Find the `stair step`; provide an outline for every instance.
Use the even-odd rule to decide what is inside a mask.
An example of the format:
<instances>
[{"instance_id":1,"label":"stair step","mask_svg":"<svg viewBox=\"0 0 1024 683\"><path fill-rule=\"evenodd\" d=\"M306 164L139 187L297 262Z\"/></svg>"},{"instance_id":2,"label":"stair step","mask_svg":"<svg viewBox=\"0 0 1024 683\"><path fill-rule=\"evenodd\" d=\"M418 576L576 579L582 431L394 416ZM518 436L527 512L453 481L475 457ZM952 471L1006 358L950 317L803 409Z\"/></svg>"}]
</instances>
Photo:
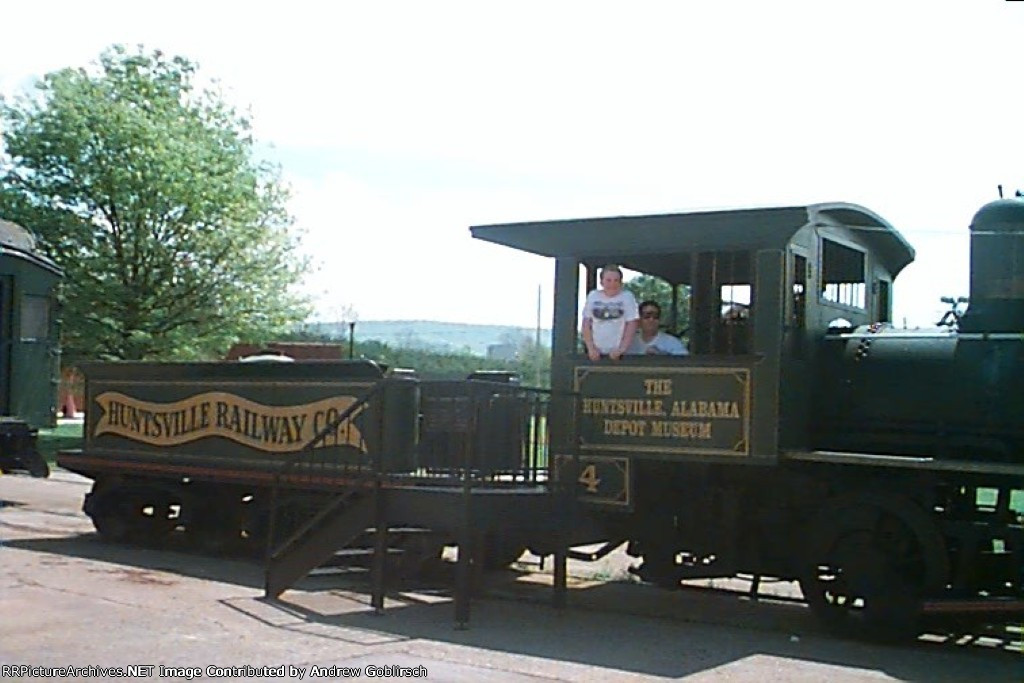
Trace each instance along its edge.
<instances>
[{"instance_id":1,"label":"stair step","mask_svg":"<svg viewBox=\"0 0 1024 683\"><path fill-rule=\"evenodd\" d=\"M373 555L373 547L346 547L335 551L332 557L335 558L364 557ZM407 552L401 548L388 547L385 552L390 555L400 555Z\"/></svg>"},{"instance_id":2,"label":"stair step","mask_svg":"<svg viewBox=\"0 0 1024 683\"><path fill-rule=\"evenodd\" d=\"M273 553L268 561L265 573L265 593L267 597L276 597L314 569L333 557L338 548L349 544L364 534L369 522L373 520L374 500L368 497L343 508L339 506L328 515L296 534Z\"/></svg>"}]
</instances>

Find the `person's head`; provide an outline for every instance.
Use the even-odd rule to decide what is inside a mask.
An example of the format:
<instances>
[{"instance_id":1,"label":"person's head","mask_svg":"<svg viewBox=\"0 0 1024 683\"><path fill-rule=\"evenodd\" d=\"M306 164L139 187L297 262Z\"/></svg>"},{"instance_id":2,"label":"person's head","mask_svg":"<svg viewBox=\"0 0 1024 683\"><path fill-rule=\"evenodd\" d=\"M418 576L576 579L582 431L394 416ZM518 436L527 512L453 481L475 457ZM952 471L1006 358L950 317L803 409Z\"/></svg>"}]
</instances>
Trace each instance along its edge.
<instances>
[{"instance_id":1,"label":"person's head","mask_svg":"<svg viewBox=\"0 0 1024 683\"><path fill-rule=\"evenodd\" d=\"M622 290L623 273L617 265L610 264L603 267L600 275L601 289L608 295L613 296Z\"/></svg>"},{"instance_id":2,"label":"person's head","mask_svg":"<svg viewBox=\"0 0 1024 683\"><path fill-rule=\"evenodd\" d=\"M640 324L640 328L644 335L649 337L655 334L658 330L660 324L661 308L659 304L653 300L645 300L639 306Z\"/></svg>"}]
</instances>

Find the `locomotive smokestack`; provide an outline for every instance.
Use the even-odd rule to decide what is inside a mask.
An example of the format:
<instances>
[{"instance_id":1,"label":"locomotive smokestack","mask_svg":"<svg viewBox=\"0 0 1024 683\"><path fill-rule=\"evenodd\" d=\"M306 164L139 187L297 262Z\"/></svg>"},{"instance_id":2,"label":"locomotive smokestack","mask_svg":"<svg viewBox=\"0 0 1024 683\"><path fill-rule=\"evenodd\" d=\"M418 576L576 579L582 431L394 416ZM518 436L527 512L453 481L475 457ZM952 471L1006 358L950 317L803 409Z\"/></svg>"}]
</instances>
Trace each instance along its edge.
<instances>
[{"instance_id":1,"label":"locomotive smokestack","mask_svg":"<svg viewBox=\"0 0 1024 683\"><path fill-rule=\"evenodd\" d=\"M960 330L967 332L1020 332L1024 327L1024 199L998 199L982 207L975 215L970 226L971 242L970 308L961 320Z\"/></svg>"}]
</instances>

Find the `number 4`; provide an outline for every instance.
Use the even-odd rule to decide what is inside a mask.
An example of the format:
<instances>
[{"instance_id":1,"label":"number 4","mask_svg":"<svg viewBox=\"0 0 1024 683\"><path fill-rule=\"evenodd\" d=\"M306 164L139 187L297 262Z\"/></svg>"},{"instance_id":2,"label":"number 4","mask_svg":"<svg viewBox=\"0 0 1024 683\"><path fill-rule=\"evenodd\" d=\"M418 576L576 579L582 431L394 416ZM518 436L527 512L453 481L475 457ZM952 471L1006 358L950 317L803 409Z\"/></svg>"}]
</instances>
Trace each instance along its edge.
<instances>
[{"instance_id":1,"label":"number 4","mask_svg":"<svg viewBox=\"0 0 1024 683\"><path fill-rule=\"evenodd\" d=\"M578 478L578 482L584 485L588 493L597 493L601 480L597 475L596 465L590 464L583 469Z\"/></svg>"}]
</instances>

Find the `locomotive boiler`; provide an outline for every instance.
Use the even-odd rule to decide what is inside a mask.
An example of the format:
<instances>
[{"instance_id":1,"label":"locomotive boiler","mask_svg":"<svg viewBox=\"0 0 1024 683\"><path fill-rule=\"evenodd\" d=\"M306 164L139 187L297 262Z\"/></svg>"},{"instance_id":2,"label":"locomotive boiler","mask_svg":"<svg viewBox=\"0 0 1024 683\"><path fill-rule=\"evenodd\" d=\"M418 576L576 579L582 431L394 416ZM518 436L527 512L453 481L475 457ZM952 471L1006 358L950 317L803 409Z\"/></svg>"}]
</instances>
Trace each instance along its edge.
<instances>
[{"instance_id":1,"label":"locomotive boiler","mask_svg":"<svg viewBox=\"0 0 1024 683\"><path fill-rule=\"evenodd\" d=\"M1024 392L1017 386L1024 376L1021 336L1024 327L1024 208L1020 200L1003 200L982 208L972 222L970 307L965 314L947 318L950 324L930 330L899 330L887 325L868 325L844 333L830 334L823 340L818 385L815 442L822 449L874 452L939 459L967 469L1019 464L1024 450L1024 425L1020 420L1024 406Z\"/></svg>"}]
</instances>

